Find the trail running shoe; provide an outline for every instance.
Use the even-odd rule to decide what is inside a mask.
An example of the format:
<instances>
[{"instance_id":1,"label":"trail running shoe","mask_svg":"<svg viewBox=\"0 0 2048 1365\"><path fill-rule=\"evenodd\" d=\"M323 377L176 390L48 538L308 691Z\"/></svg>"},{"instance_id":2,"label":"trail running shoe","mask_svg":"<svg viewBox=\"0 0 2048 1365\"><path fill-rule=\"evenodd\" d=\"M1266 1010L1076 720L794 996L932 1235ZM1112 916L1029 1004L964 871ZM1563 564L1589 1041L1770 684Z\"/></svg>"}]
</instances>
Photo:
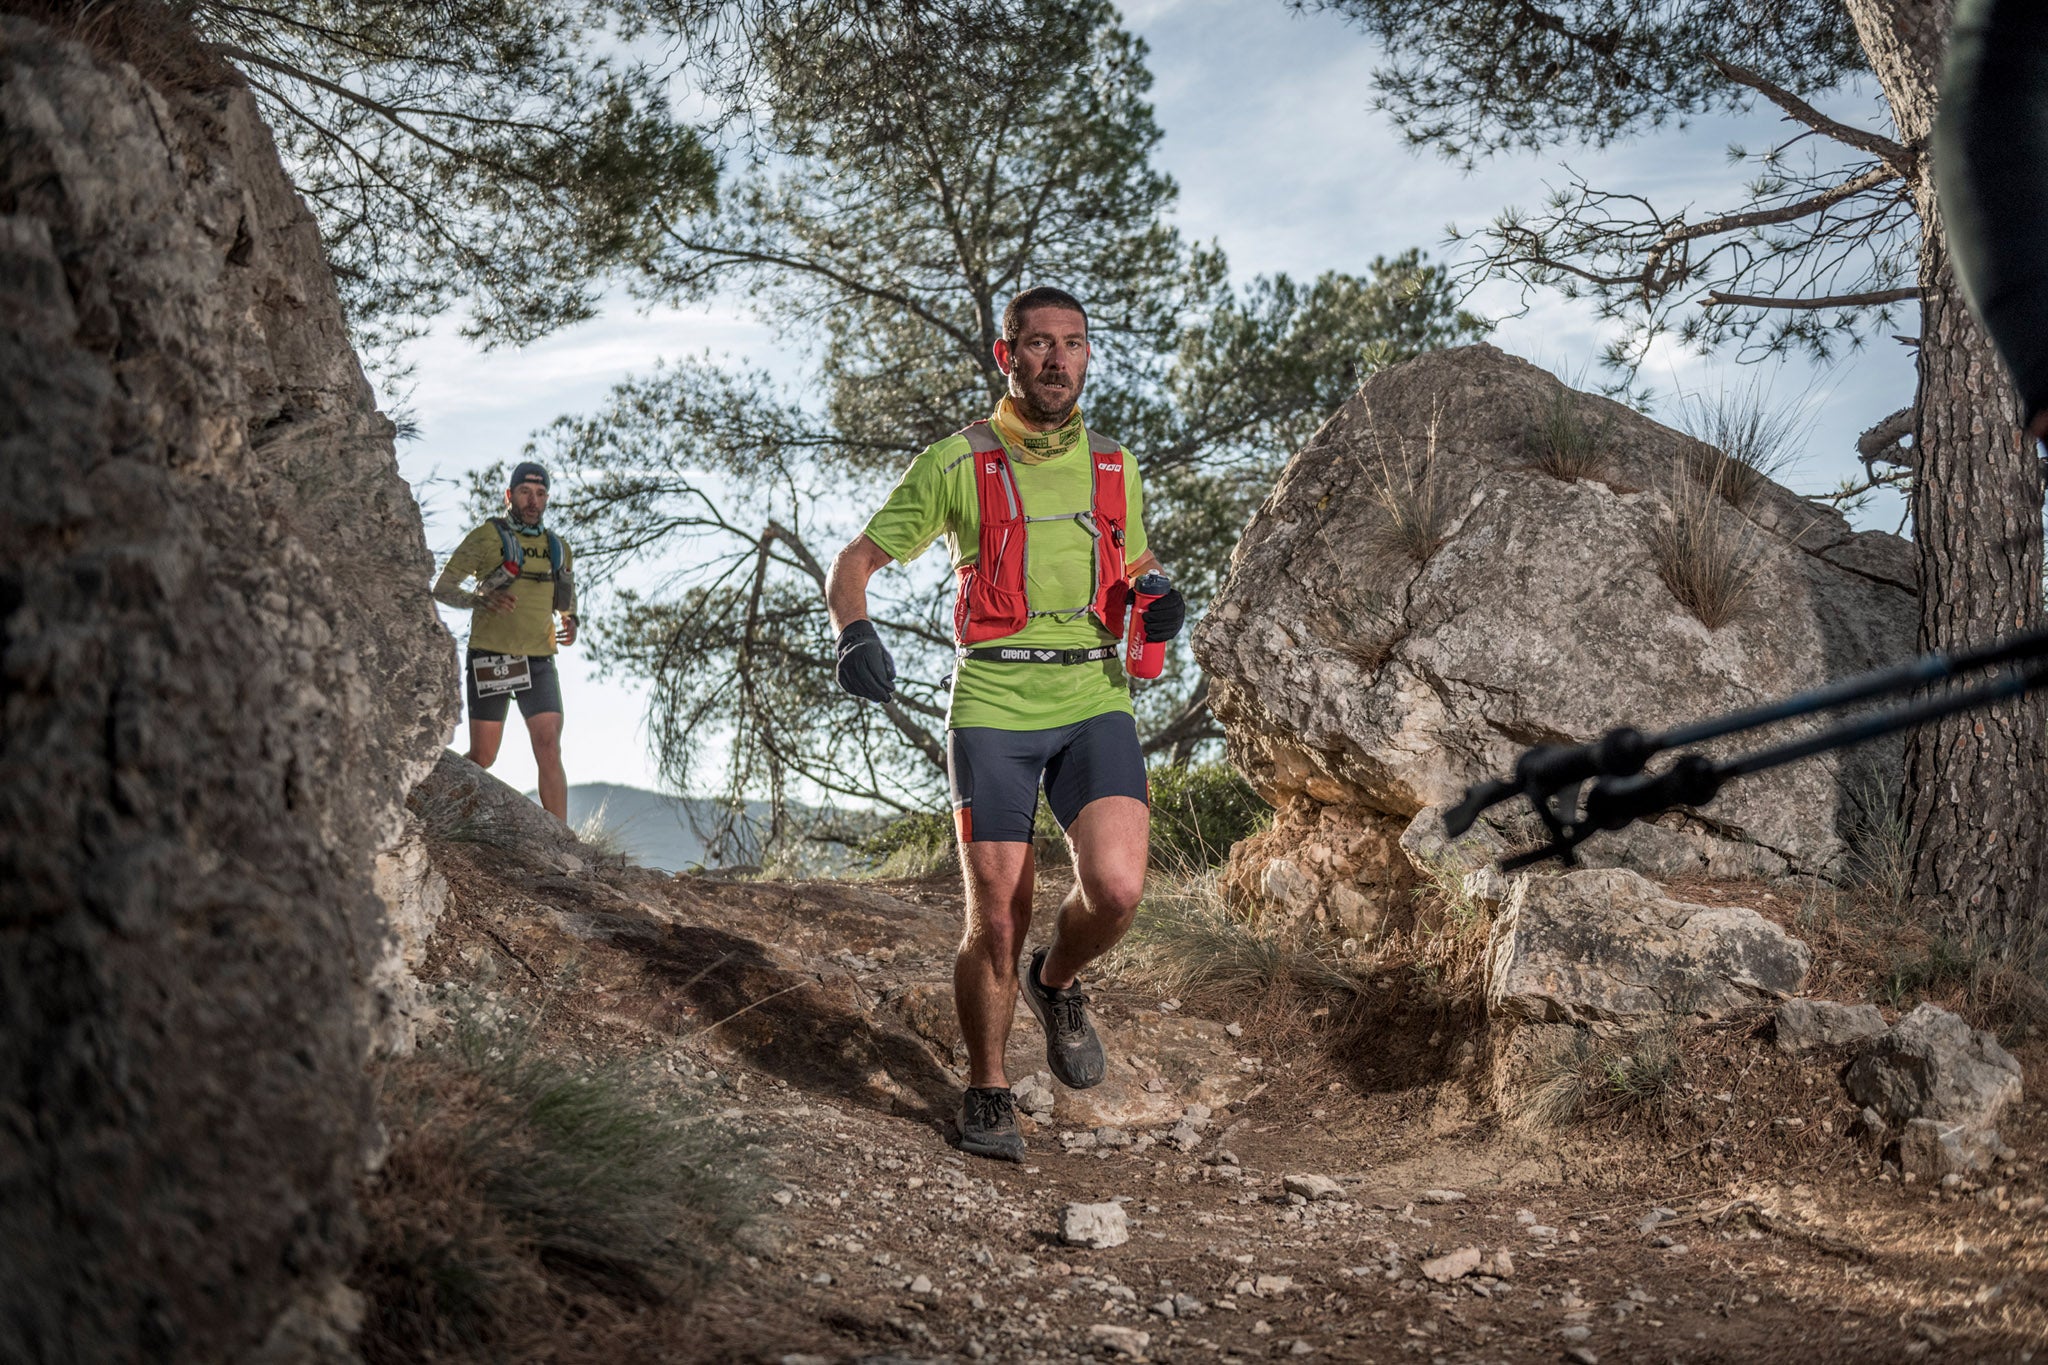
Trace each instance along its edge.
<instances>
[{"instance_id":1,"label":"trail running shoe","mask_svg":"<svg viewBox=\"0 0 2048 1365\"><path fill-rule=\"evenodd\" d=\"M1054 1076L1070 1088L1085 1090L1103 1081L1107 1065L1102 1044L1086 1013L1088 997L1076 986L1056 991L1041 984L1040 972L1048 951L1040 948L1028 956L1020 973L1025 1001L1047 1034L1047 1063Z\"/></svg>"},{"instance_id":2,"label":"trail running shoe","mask_svg":"<svg viewBox=\"0 0 2048 1365\"><path fill-rule=\"evenodd\" d=\"M1020 1162L1024 1159L1025 1145L1018 1127L1012 1092L1006 1088L970 1087L964 1092L961 1110L957 1120L961 1138L960 1147L963 1152L992 1159Z\"/></svg>"}]
</instances>

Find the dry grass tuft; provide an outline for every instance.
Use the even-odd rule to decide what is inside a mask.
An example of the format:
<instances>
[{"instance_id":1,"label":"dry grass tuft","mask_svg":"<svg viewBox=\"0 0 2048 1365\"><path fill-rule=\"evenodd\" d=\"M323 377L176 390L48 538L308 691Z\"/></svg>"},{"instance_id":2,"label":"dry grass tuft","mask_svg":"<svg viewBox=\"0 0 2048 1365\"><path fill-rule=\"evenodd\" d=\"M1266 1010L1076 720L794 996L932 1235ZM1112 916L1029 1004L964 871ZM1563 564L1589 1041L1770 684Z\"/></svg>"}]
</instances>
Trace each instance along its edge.
<instances>
[{"instance_id":1,"label":"dry grass tuft","mask_svg":"<svg viewBox=\"0 0 2048 1365\"><path fill-rule=\"evenodd\" d=\"M669 1079L623 1066L572 1069L538 1052L523 1035L467 1024L451 1040L390 1065L382 1075L384 1117L394 1139L381 1171L364 1180L361 1200L369 1235L352 1280L371 1302L360 1348L372 1365L423 1360L608 1359L657 1328L647 1310L656 1305L686 1308L716 1273L721 1251L741 1222L750 1184L740 1142L704 1121Z\"/></svg>"},{"instance_id":2,"label":"dry grass tuft","mask_svg":"<svg viewBox=\"0 0 2048 1365\"><path fill-rule=\"evenodd\" d=\"M1533 461L1541 471L1565 481L1604 479L1608 471L1605 425L1589 421L1584 411L1584 397L1568 385L1560 384L1524 440Z\"/></svg>"},{"instance_id":3,"label":"dry grass tuft","mask_svg":"<svg viewBox=\"0 0 2048 1365\"><path fill-rule=\"evenodd\" d=\"M244 84L240 75L202 43L188 18L165 0L6 0L0 9L43 23L59 36L78 42L102 58L131 65L145 82L166 92L211 90Z\"/></svg>"},{"instance_id":4,"label":"dry grass tuft","mask_svg":"<svg viewBox=\"0 0 2048 1365\"><path fill-rule=\"evenodd\" d=\"M1723 506L1718 482L1685 480L1669 493L1671 520L1657 524L1650 535L1650 548L1659 576L1679 602L1710 630L1719 628L1740 615L1749 606L1761 556L1760 533L1749 521Z\"/></svg>"},{"instance_id":5,"label":"dry grass tuft","mask_svg":"<svg viewBox=\"0 0 2048 1365\"><path fill-rule=\"evenodd\" d=\"M1639 1116L1661 1121L1683 1079L1682 1055L1674 1032L1654 1030L1611 1041L1599 1039L1585 1029L1573 1029L1531 1069L1531 1086L1514 1107L1513 1122L1527 1130L1550 1134L1586 1121Z\"/></svg>"},{"instance_id":6,"label":"dry grass tuft","mask_svg":"<svg viewBox=\"0 0 2048 1365\"><path fill-rule=\"evenodd\" d=\"M1800 456L1795 446L1803 424L1796 412L1773 410L1763 389L1755 385L1743 390L1725 390L1717 397L1694 396L1681 405L1680 426L1700 444L1688 448L1683 456L1688 476L1739 509L1748 507L1767 484L1778 481L1798 464Z\"/></svg>"},{"instance_id":7,"label":"dry grass tuft","mask_svg":"<svg viewBox=\"0 0 2048 1365\"><path fill-rule=\"evenodd\" d=\"M1439 467L1439 434L1442 414L1441 403L1433 409L1420 450L1413 447L1405 435L1397 436L1393 452L1388 450L1369 402L1366 406L1367 428L1375 458L1371 465L1359 456L1361 466L1372 483L1373 496L1385 519L1385 548L1419 565L1426 562L1448 538L1455 513L1453 497Z\"/></svg>"},{"instance_id":8,"label":"dry grass tuft","mask_svg":"<svg viewBox=\"0 0 2048 1365\"><path fill-rule=\"evenodd\" d=\"M1413 893L1417 908L1413 923L1404 933L1391 935L1378 946L1377 955L1383 963L1401 962L1443 1005L1473 1007L1484 994L1487 949L1492 923L1488 905L1473 894L1464 870L1452 863L1430 863Z\"/></svg>"},{"instance_id":9,"label":"dry grass tuft","mask_svg":"<svg viewBox=\"0 0 2048 1365\"><path fill-rule=\"evenodd\" d=\"M1294 943L1258 918L1237 915L1224 901L1218 873L1206 871L1191 876L1154 878L1161 889L1146 897L1132 931L1105 961L1106 969L1125 981L1174 997L1220 997L1238 1001L1281 995L1317 1003L1348 1002L1367 993L1366 975L1332 943Z\"/></svg>"}]
</instances>

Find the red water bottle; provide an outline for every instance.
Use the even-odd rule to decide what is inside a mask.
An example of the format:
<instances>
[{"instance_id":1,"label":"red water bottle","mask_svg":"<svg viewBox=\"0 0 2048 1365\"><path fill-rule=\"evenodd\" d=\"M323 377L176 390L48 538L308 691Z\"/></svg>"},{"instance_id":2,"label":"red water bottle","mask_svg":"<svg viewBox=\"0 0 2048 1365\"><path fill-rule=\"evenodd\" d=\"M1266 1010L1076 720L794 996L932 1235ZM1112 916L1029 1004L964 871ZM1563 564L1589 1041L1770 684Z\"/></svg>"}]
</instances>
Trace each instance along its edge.
<instances>
[{"instance_id":1,"label":"red water bottle","mask_svg":"<svg viewBox=\"0 0 2048 1365\"><path fill-rule=\"evenodd\" d=\"M1127 675L1140 679L1155 679L1162 673L1167 642L1151 642L1146 639L1144 615L1152 603L1171 590L1170 579L1162 573L1152 570L1133 582L1133 596L1126 642L1124 667Z\"/></svg>"}]
</instances>

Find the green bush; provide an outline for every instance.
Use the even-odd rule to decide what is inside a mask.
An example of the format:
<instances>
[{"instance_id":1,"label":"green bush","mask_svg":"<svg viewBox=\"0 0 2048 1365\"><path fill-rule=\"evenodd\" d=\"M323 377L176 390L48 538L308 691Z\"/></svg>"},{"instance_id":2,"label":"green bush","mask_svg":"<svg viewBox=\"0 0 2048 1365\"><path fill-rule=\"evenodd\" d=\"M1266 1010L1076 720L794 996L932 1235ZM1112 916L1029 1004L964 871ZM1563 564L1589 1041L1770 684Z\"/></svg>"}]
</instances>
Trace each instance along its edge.
<instances>
[{"instance_id":1,"label":"green bush","mask_svg":"<svg viewBox=\"0 0 2048 1365\"><path fill-rule=\"evenodd\" d=\"M915 878L933 875L958 866L954 827L951 812L913 812L891 820L855 846L856 853L873 875L894 878Z\"/></svg>"},{"instance_id":2,"label":"green bush","mask_svg":"<svg viewBox=\"0 0 2048 1365\"><path fill-rule=\"evenodd\" d=\"M1273 811L1229 764L1217 762L1182 767L1162 766L1149 773L1151 804L1150 856L1155 866L1174 871L1193 871L1220 865L1233 845L1268 826Z\"/></svg>"}]
</instances>

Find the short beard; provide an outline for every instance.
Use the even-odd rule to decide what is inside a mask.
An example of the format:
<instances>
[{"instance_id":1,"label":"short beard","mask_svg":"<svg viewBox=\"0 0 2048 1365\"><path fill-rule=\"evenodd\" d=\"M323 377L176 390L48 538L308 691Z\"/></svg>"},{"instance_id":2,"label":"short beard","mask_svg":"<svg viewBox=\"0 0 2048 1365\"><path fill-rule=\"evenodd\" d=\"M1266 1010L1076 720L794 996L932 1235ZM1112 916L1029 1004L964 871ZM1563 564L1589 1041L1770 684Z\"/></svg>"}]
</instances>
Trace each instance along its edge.
<instances>
[{"instance_id":1,"label":"short beard","mask_svg":"<svg viewBox=\"0 0 2048 1365\"><path fill-rule=\"evenodd\" d=\"M1077 388L1071 398L1065 402L1064 406L1055 411L1047 411L1018 385L1012 384L1010 391L1010 397L1021 415L1031 422L1046 425L1049 429L1064 425L1071 417L1078 405L1079 392Z\"/></svg>"}]
</instances>

